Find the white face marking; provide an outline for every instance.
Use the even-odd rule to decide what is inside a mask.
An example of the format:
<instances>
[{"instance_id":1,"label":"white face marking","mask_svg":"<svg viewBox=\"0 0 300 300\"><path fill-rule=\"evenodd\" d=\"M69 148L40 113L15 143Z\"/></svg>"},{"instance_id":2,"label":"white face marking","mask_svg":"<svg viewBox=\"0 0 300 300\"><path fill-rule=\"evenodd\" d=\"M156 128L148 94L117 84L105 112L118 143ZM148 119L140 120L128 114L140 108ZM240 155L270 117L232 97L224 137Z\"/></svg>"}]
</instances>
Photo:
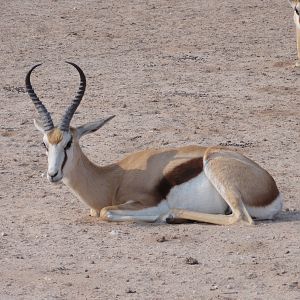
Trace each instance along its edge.
<instances>
[{"instance_id":1,"label":"white face marking","mask_svg":"<svg viewBox=\"0 0 300 300\"><path fill-rule=\"evenodd\" d=\"M300 17L296 12L295 10L294 12L294 23L295 23L297 28L300 29ZM300 6L298 12L300 13Z\"/></svg>"},{"instance_id":2,"label":"white face marking","mask_svg":"<svg viewBox=\"0 0 300 300\"><path fill-rule=\"evenodd\" d=\"M297 28L300 29L300 2L298 1L290 1L292 8L293 6L294 12L294 21L296 25Z\"/></svg>"},{"instance_id":3,"label":"white face marking","mask_svg":"<svg viewBox=\"0 0 300 300\"><path fill-rule=\"evenodd\" d=\"M57 144L53 144L49 143L47 134L44 135L43 141L46 147L47 151L46 153L48 157L48 166L47 177L50 182L56 182L60 181L63 177L63 171L64 163L67 158L66 156L67 154L69 159L69 156L71 147L67 147L70 145L70 141L72 137L70 133L69 132L65 132L64 131L62 140L58 143Z\"/></svg>"}]
</instances>

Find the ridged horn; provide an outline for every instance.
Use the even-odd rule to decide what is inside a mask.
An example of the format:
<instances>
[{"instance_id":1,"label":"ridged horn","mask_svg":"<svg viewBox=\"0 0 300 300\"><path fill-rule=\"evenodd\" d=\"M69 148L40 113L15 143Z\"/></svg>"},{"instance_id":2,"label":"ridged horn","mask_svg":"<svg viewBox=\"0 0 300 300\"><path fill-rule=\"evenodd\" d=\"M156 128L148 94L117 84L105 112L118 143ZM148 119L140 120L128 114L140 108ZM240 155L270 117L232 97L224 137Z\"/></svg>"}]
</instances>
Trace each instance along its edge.
<instances>
[{"instance_id":1,"label":"ridged horn","mask_svg":"<svg viewBox=\"0 0 300 300\"><path fill-rule=\"evenodd\" d=\"M61 123L58 127L63 131L68 131L69 129L71 120L83 97L85 91L86 85L86 78L84 73L79 66L71 62L66 61L66 63L70 64L76 68L80 75L80 83L79 88L72 102L68 108L66 110L63 116Z\"/></svg>"},{"instance_id":2,"label":"ridged horn","mask_svg":"<svg viewBox=\"0 0 300 300\"><path fill-rule=\"evenodd\" d=\"M34 66L33 66L27 74L25 80L26 90L28 94L33 102L35 106L35 107L39 114L42 122L43 128L46 132L51 131L54 127L54 125L50 114L44 105L39 99L33 89L31 84L30 77L33 70L37 67L41 65L42 64L38 64Z\"/></svg>"}]
</instances>

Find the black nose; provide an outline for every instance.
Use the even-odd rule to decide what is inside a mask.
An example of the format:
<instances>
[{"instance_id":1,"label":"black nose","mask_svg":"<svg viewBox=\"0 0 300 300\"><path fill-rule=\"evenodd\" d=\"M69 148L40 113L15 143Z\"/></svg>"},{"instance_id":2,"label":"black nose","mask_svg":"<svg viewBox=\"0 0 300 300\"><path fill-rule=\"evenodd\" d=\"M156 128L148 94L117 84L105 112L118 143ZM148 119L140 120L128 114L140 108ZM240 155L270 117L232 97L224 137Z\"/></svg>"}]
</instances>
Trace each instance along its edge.
<instances>
[{"instance_id":1,"label":"black nose","mask_svg":"<svg viewBox=\"0 0 300 300\"><path fill-rule=\"evenodd\" d=\"M52 179L56 177L58 173L58 170L55 174L51 175L49 173L49 175L51 178Z\"/></svg>"}]
</instances>

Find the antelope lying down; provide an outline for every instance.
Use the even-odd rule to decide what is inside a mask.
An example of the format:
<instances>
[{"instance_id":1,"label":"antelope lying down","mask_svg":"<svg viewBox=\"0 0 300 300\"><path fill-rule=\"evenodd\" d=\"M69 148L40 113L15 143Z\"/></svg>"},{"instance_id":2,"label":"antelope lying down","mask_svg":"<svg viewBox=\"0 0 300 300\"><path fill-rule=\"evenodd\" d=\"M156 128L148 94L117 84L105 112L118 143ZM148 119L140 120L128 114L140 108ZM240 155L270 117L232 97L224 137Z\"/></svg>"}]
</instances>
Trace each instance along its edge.
<instances>
[{"instance_id":1,"label":"antelope lying down","mask_svg":"<svg viewBox=\"0 0 300 300\"><path fill-rule=\"evenodd\" d=\"M275 182L271 175L255 163L241 154L230 150L217 147L209 147L192 146L164 149L150 149L130 154L121 161L102 167L96 165L87 158L82 151L79 144L79 139L86 134L96 131L115 116L113 116L75 128L70 127L71 120L85 92L86 80L84 73L76 64L68 62L77 69L80 75L80 87L73 101L66 111L59 126L55 127L49 113L32 88L30 78L32 71L39 65L35 65L28 73L26 77L26 89L40 116L41 122L35 121L35 127L43 133L43 140L48 156L48 169L47 176L50 182L57 182L61 180L70 188L75 195L89 206L93 212L104 220L111 221L139 220L153 222L159 220L163 220L169 223L180 222L187 220L226 225L241 221L253 224L253 218L260 219L272 219L282 209L282 199Z\"/></svg>"},{"instance_id":2,"label":"antelope lying down","mask_svg":"<svg viewBox=\"0 0 300 300\"><path fill-rule=\"evenodd\" d=\"M296 26L296 34L297 48L298 60L296 63L296 67L299 67L300 65L300 0L289 0L291 6L292 6L294 13L293 19Z\"/></svg>"}]
</instances>

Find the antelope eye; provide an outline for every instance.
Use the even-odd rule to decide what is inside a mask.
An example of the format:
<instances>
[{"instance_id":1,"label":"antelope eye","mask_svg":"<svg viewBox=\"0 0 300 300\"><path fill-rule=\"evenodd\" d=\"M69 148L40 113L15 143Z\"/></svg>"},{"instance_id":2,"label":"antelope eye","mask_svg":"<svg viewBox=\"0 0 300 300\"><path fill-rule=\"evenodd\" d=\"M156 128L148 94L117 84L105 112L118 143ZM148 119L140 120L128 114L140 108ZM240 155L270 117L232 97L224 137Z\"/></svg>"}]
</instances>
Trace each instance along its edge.
<instances>
[{"instance_id":1,"label":"antelope eye","mask_svg":"<svg viewBox=\"0 0 300 300\"><path fill-rule=\"evenodd\" d=\"M70 140L65 147L65 151L66 150L70 148L72 143L72 139L70 139Z\"/></svg>"}]
</instances>

